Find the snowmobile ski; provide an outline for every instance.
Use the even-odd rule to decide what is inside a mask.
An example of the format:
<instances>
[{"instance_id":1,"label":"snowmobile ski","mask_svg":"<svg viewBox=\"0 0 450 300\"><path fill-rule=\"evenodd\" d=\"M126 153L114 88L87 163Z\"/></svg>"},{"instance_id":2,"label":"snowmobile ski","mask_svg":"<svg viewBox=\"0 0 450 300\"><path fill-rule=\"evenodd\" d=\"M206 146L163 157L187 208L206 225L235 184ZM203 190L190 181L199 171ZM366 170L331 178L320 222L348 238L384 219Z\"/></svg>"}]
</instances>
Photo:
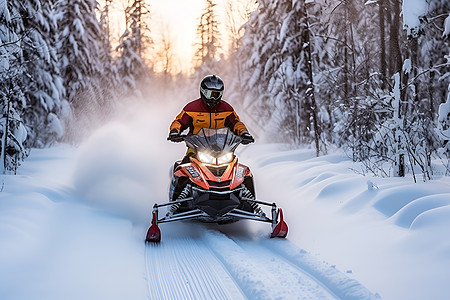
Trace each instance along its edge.
<instances>
[{"instance_id":1,"label":"snowmobile ski","mask_svg":"<svg viewBox=\"0 0 450 300\"><path fill-rule=\"evenodd\" d=\"M280 238L284 238L287 236L288 230L287 224L285 223L282 210L283 209L279 208L279 214L280 220L278 223L275 227L271 235L271 238L275 238L276 237Z\"/></svg>"},{"instance_id":2,"label":"snowmobile ski","mask_svg":"<svg viewBox=\"0 0 450 300\"><path fill-rule=\"evenodd\" d=\"M154 242L156 243L160 242L161 238L161 233L158 225L157 224L157 216L155 210L153 213L152 224L148 230L147 233L146 238L146 242Z\"/></svg>"}]
</instances>

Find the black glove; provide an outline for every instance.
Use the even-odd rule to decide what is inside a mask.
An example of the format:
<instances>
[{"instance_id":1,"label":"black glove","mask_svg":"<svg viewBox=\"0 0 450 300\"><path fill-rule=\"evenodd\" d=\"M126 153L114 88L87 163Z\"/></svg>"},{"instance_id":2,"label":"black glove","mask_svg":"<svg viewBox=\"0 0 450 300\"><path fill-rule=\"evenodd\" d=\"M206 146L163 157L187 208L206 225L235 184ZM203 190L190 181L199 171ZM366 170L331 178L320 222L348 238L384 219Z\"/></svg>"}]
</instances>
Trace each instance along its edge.
<instances>
[{"instance_id":1,"label":"black glove","mask_svg":"<svg viewBox=\"0 0 450 300\"><path fill-rule=\"evenodd\" d=\"M244 131L240 136L242 139L242 144L246 145L254 142L254 139L252 135L246 131Z\"/></svg>"},{"instance_id":2,"label":"black glove","mask_svg":"<svg viewBox=\"0 0 450 300\"><path fill-rule=\"evenodd\" d=\"M167 139L168 140L174 142L182 142L183 140L183 139L180 135L180 133L176 130L172 130L172 132L171 130Z\"/></svg>"}]
</instances>

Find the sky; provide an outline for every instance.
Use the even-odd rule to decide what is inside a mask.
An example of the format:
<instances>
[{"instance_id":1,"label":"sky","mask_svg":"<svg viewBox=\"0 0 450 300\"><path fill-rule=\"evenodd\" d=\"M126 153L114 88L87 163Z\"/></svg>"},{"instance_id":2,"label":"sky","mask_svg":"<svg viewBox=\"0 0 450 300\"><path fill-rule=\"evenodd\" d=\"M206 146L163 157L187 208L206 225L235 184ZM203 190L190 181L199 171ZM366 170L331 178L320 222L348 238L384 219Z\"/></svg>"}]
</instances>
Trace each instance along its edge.
<instances>
[{"instance_id":1,"label":"sky","mask_svg":"<svg viewBox=\"0 0 450 300\"><path fill-rule=\"evenodd\" d=\"M193 47L196 41L196 31L200 16L206 4L206 0L146 0L150 7L151 15L150 26L154 42L158 44L162 32L166 31L173 45L175 68L174 72L183 71L187 72L191 66L191 61L195 51ZM121 0L121 3L116 2L111 19L111 26L112 30L119 33L114 33L117 37L121 35L125 29L124 20L124 10L126 6L127 0ZM226 26L226 15L225 11L227 3L230 2L236 5L241 2L254 2L250 0L217 0L216 13L218 16L221 27L222 38L226 39L228 34ZM227 46L226 40L223 46Z\"/></svg>"},{"instance_id":2,"label":"sky","mask_svg":"<svg viewBox=\"0 0 450 300\"><path fill-rule=\"evenodd\" d=\"M152 24L158 28L154 29L164 30L166 27L169 30L171 39L173 39L174 47L174 54L178 59L178 64L184 69L189 68L191 59L194 53L193 46L195 44L196 30L198 19L204 7L204 0L148 0L152 13Z\"/></svg>"}]
</instances>

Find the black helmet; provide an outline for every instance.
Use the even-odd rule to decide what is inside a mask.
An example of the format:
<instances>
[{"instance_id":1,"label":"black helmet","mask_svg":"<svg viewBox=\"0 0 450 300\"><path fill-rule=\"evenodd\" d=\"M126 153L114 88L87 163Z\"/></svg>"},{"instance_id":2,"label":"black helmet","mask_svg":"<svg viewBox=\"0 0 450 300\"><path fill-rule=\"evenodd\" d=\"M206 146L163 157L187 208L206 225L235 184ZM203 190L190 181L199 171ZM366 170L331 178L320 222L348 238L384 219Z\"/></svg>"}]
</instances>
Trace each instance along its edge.
<instances>
[{"instance_id":1,"label":"black helmet","mask_svg":"<svg viewBox=\"0 0 450 300\"><path fill-rule=\"evenodd\" d=\"M212 108L219 103L223 95L224 85L222 80L219 76L215 75L207 75L202 81L200 87L200 94L202 99L208 107Z\"/></svg>"}]
</instances>

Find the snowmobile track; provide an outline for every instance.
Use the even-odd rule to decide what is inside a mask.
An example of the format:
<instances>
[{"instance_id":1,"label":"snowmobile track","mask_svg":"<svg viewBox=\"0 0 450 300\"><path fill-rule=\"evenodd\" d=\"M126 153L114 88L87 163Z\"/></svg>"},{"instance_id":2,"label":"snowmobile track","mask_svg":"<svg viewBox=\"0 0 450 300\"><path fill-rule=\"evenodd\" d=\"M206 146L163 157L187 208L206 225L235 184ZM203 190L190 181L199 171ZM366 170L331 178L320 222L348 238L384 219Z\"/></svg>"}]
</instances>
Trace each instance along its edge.
<instances>
[{"instance_id":1,"label":"snowmobile track","mask_svg":"<svg viewBox=\"0 0 450 300\"><path fill-rule=\"evenodd\" d=\"M169 229L161 244L147 244L145 248L146 269L149 294L149 299L337 299L378 299L355 280L342 273L285 240L258 238L247 236L236 236L207 228L200 224L183 224L182 232L173 233Z\"/></svg>"},{"instance_id":2,"label":"snowmobile track","mask_svg":"<svg viewBox=\"0 0 450 300\"><path fill-rule=\"evenodd\" d=\"M147 244L145 253L146 261L147 279L150 299L245 299L239 287L217 259L211 250L200 240L189 238L168 238L160 244ZM170 287L170 290L162 288L160 287Z\"/></svg>"},{"instance_id":3,"label":"snowmobile track","mask_svg":"<svg viewBox=\"0 0 450 300\"><path fill-rule=\"evenodd\" d=\"M237 239L218 232L208 231L205 235L205 239L215 253L240 285L248 299L338 299L324 284L299 267L291 263L284 258L278 255L267 246L266 240ZM277 240L267 240L268 243L277 243Z\"/></svg>"},{"instance_id":4,"label":"snowmobile track","mask_svg":"<svg viewBox=\"0 0 450 300\"><path fill-rule=\"evenodd\" d=\"M264 264L264 268L271 274L276 274L277 280L282 277L282 281L279 283L281 290L278 288L278 295L283 299L288 299L293 294L297 294L297 299L338 299L338 297L321 281L304 269L289 260L272 249L270 244L281 242L277 240L273 240L268 242L255 242L243 240L235 240L236 243L248 253L252 253L252 259L263 262Z\"/></svg>"}]
</instances>

